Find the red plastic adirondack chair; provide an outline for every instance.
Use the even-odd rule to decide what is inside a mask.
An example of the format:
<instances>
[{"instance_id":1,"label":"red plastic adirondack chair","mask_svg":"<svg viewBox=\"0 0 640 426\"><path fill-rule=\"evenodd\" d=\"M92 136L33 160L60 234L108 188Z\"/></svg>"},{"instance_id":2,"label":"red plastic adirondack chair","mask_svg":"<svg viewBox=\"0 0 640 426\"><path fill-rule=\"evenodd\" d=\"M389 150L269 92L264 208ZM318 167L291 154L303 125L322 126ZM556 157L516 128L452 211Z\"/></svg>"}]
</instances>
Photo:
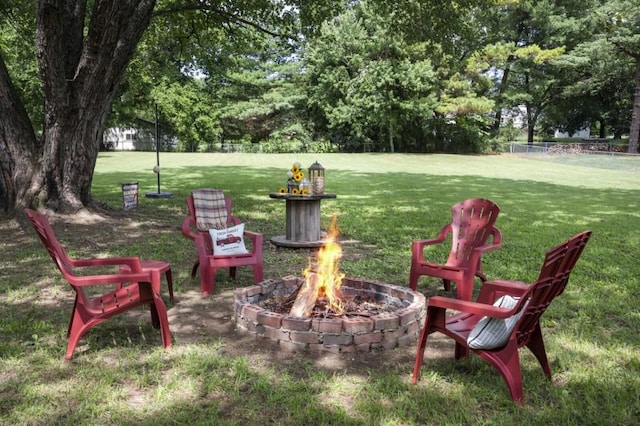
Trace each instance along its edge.
<instances>
[{"instance_id":1,"label":"red plastic adirondack chair","mask_svg":"<svg viewBox=\"0 0 640 426\"><path fill-rule=\"evenodd\" d=\"M501 232L494 225L500 211L499 207L490 200L482 199L469 199L452 206L452 221L443 227L436 238L413 241L409 286L412 290L416 290L418 282L420 276L431 276L443 279L444 289L448 291L452 281L456 284L457 297L462 300L470 300L473 292L474 276L479 277L483 282L487 279L482 270L481 255L501 247L502 239ZM443 243L451 232L452 246L447 262L443 264L432 263L425 259L424 252L426 246Z\"/></svg>"},{"instance_id":2,"label":"red plastic adirondack chair","mask_svg":"<svg viewBox=\"0 0 640 426\"><path fill-rule=\"evenodd\" d=\"M503 377L509 389L513 401L521 405L524 400L522 378L518 353L518 349L525 346L529 348L539 362L547 378L551 379L551 372L545 348L540 325L540 318L554 298L563 293L572 271L591 235L591 231L585 231L574 236L567 241L549 250L546 254L538 279L530 285L521 282L500 280L484 282L476 302L466 301L436 296L429 299L425 324L421 334L414 366L413 381L414 385L419 379L428 335L439 331L455 340L455 358L467 357L471 350L498 370ZM500 298L506 295L512 296L512 307L498 307ZM512 320L513 329L509 330L505 320ZM453 315L447 316L447 309L457 311ZM487 334L491 330L495 332Z\"/></svg>"},{"instance_id":3,"label":"red plastic adirondack chair","mask_svg":"<svg viewBox=\"0 0 640 426\"><path fill-rule=\"evenodd\" d=\"M150 305L152 323L156 328L160 328L163 346L167 348L171 346L171 338L166 307L159 293L160 285L160 278L159 274L152 279L152 271L144 272L138 257L124 257L73 259L69 257L55 235L46 216L29 209L24 209L40 239L60 272L76 293L73 310L68 329L68 341L65 359L71 360L78 342L89 329L107 319L142 305ZM101 266L100 273L95 275L77 274L77 269ZM129 272L123 273L118 272L111 274L105 273L104 266L113 266L116 271L124 265ZM102 294L96 295L96 287L107 285Z\"/></svg>"},{"instance_id":4,"label":"red plastic adirondack chair","mask_svg":"<svg viewBox=\"0 0 640 426\"><path fill-rule=\"evenodd\" d=\"M215 199L215 193L219 193L220 201L217 207L213 207L209 213L219 218L228 226L233 226L241 223L240 219L231 212L232 200L223 194L221 190L213 189L198 189L187 197L188 216L182 222L182 232L184 236L194 241L197 251L198 257L192 268L191 277L195 276L200 267L201 291L203 295L213 294L215 285L216 271L221 268L229 268L229 276L235 280L237 266L250 266L253 270L255 284L263 281L263 235L245 229L243 234L246 241L250 242L248 253L231 255L213 255L213 249L212 240L206 223L199 222L199 217L194 199L194 194Z\"/></svg>"}]
</instances>

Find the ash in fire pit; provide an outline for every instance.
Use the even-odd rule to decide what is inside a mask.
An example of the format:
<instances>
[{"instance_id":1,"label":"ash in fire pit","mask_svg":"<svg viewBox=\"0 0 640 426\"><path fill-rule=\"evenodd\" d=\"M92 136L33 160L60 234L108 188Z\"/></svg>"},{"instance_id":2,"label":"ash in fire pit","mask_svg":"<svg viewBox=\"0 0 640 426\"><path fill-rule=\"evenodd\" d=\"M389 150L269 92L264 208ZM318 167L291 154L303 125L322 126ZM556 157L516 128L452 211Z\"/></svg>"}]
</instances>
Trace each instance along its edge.
<instances>
[{"instance_id":1,"label":"ash in fire pit","mask_svg":"<svg viewBox=\"0 0 640 426\"><path fill-rule=\"evenodd\" d=\"M318 318L356 317L360 316L365 317L370 317L378 314L394 312L409 305L410 303L394 297L381 297L377 293L369 291L358 292L353 289L347 289L347 294L342 294L342 312L338 313L333 310L327 297L319 297L308 316ZM259 306L267 310L283 314L290 314L293 306L298 296L300 287L287 295L283 295L278 291L258 303Z\"/></svg>"},{"instance_id":2,"label":"ash in fire pit","mask_svg":"<svg viewBox=\"0 0 640 426\"><path fill-rule=\"evenodd\" d=\"M415 344L425 313L425 297L420 293L412 291L408 288L361 279L343 278L341 284L343 299L343 311L340 315L333 312L320 300L316 302L308 317L291 316L289 309L296 293L305 281L302 277L289 276L278 280L267 280L257 285L236 290L234 297L234 319L238 327L261 338L265 338L278 342L281 347L291 350L314 350L339 352L367 351Z\"/></svg>"}]
</instances>

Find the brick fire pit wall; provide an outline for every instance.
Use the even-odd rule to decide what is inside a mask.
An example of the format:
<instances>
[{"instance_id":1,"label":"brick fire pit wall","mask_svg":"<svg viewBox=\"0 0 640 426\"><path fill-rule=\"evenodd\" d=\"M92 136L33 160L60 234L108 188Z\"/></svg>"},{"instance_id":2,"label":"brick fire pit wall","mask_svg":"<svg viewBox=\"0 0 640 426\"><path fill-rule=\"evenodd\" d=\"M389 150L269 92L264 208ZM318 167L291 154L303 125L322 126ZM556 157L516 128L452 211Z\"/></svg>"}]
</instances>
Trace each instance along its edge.
<instances>
[{"instance_id":1,"label":"brick fire pit wall","mask_svg":"<svg viewBox=\"0 0 640 426\"><path fill-rule=\"evenodd\" d=\"M238 328L245 330L259 338L266 338L277 342L283 349L295 351L319 351L342 352L367 351L386 349L415 344L423 323L426 311L425 296L404 287L358 279L344 278L341 289L346 299L359 293L371 296L376 300L399 306L395 312L340 318L305 318L289 316L264 309L258 304L271 296L286 296L292 293L304 279L300 277L288 276L278 280L266 280L257 285L236 290L234 296L234 319Z\"/></svg>"}]
</instances>

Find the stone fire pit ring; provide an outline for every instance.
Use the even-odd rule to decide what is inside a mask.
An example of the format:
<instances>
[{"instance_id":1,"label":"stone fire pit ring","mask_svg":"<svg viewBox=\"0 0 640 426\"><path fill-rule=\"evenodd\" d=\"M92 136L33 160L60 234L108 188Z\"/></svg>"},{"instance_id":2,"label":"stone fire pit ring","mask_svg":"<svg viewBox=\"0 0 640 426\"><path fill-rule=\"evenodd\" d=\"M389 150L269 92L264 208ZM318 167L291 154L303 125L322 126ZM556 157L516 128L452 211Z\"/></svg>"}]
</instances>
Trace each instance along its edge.
<instances>
[{"instance_id":1,"label":"stone fire pit ring","mask_svg":"<svg viewBox=\"0 0 640 426\"><path fill-rule=\"evenodd\" d=\"M367 294L376 300L383 301L399 306L395 311L364 316L345 316L333 318L302 318L274 312L260 306L260 302L272 296L288 296L305 280L301 277L288 276L278 280L265 280L257 285L237 289L234 294L234 320L238 328L254 335L258 338L268 339L276 342L284 349L292 351L313 351L346 352L384 350L416 344L426 312L426 301L424 295L409 288L362 279L344 278L341 288L345 298L359 294Z\"/></svg>"}]
</instances>

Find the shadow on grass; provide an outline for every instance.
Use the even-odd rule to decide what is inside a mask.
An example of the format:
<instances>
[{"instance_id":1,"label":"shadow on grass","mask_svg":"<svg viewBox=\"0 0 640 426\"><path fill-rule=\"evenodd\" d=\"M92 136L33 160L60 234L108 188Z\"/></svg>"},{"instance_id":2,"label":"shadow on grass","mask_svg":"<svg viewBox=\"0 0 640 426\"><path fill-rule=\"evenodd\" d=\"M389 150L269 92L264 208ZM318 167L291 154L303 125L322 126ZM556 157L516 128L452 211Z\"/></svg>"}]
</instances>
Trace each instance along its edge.
<instances>
[{"instance_id":1,"label":"shadow on grass","mask_svg":"<svg viewBox=\"0 0 640 426\"><path fill-rule=\"evenodd\" d=\"M275 249L267 241L284 230L284 202L269 199L268 193L276 191L284 173L276 168L251 169L219 166L214 168L184 168L163 173L163 189L173 192L172 199L147 199L143 193L155 190L155 181L146 174L127 176L126 181L140 180L139 208L123 212L119 174L95 174L94 194L110 208L94 218L52 217L52 225L71 256L138 255L145 259L164 259L173 265L177 303L168 306L175 345L168 352L161 349L159 332L150 326L148 312L143 309L111 319L90 330L73 364L62 361L73 294L59 276L32 229L21 230L15 222L3 221L0 228L4 255L0 262L0 303L3 338L0 406L14 422L56 423L92 421L112 423L288 423L293 424L464 423L501 420L514 414L502 377L480 360L454 361L450 343L431 339L421 381L416 387L409 384L415 348L408 347L382 353L350 354L314 353L284 353L273 345L236 331L231 322L233 289L253 284L250 271L240 268L235 282L220 270L214 297L200 298L198 281L188 276L196 254L192 242L181 236L180 225L186 212L185 197L196 187L219 187L234 199L234 211L251 229L265 234L265 279L299 273L307 264L308 251ZM502 209L497 224L504 236L503 248L486 256L483 267L488 277L534 281L545 251L583 229L595 231L564 293L545 314L543 327L556 384L549 384L533 357L522 354L527 405L519 415L536 423L624 420L625 413L617 413L613 394L633 402L632 385L639 382L637 364L619 357L619 348L637 347L639 321L633 314L639 301L634 285L634 256L640 241L637 191L583 189L526 181L401 173L374 174L333 171L326 190L337 194L337 199L322 201L322 221L324 229L336 211L344 245L343 269L349 275L407 285L411 240L433 237L450 219L451 205L465 198L482 197L493 199ZM428 295L444 294L438 281L424 280L418 289ZM579 345L586 341L602 349L592 354ZM638 404L630 406L626 415L638 414ZM605 367L622 360L615 372ZM432 256L445 256L446 247Z\"/></svg>"}]
</instances>

